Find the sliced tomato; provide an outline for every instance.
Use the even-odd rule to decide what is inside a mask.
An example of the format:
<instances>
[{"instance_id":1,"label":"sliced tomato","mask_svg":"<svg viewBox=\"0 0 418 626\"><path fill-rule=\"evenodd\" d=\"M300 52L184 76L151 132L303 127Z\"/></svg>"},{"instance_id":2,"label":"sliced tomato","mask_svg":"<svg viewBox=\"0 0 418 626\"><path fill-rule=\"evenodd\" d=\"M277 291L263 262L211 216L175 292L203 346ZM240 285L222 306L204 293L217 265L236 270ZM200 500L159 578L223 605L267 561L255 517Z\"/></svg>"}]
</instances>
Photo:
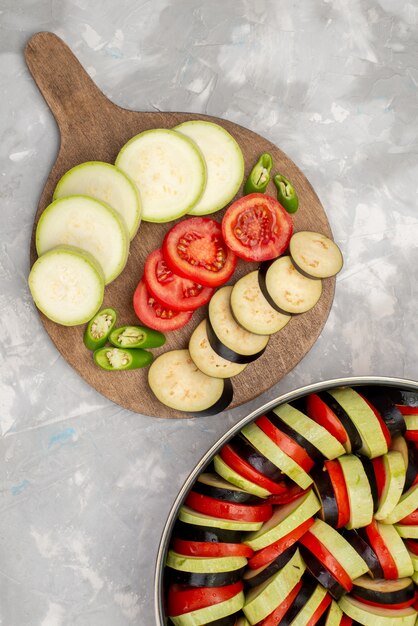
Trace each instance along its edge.
<instances>
[{"instance_id":1,"label":"sliced tomato","mask_svg":"<svg viewBox=\"0 0 418 626\"><path fill-rule=\"evenodd\" d=\"M202 217L194 217L179 222L169 230L164 239L162 249L165 261L170 269L178 275L187 278L207 287L216 287L227 282L234 272L237 262L237 257L228 247L223 238L221 225L213 219Z\"/></svg>"},{"instance_id":2,"label":"sliced tomato","mask_svg":"<svg viewBox=\"0 0 418 626\"><path fill-rule=\"evenodd\" d=\"M191 280L179 276L169 269L164 259L161 249L157 249L150 254L145 262L143 279L150 294L167 307L172 307L180 311L189 311L194 310L208 302L213 294L214 290L199 284Z\"/></svg>"},{"instance_id":3,"label":"sliced tomato","mask_svg":"<svg viewBox=\"0 0 418 626\"><path fill-rule=\"evenodd\" d=\"M416 598L415 596L411 599L402 603L392 604L387 604L374 602L363 598L353 593L353 597L359 601L365 604L376 607L394 610L406 608L414 604Z\"/></svg>"},{"instance_id":4,"label":"sliced tomato","mask_svg":"<svg viewBox=\"0 0 418 626\"><path fill-rule=\"evenodd\" d=\"M281 604L270 614L263 620L256 625L258 626L277 626L281 621L290 607L293 603L304 583L300 580L292 590Z\"/></svg>"},{"instance_id":5,"label":"sliced tomato","mask_svg":"<svg viewBox=\"0 0 418 626\"><path fill-rule=\"evenodd\" d=\"M254 193L243 197L231 204L224 215L222 222L222 230L224 239L229 248L238 256L248 261L254 261L258 262L275 258L279 256L287 249L293 230L293 222L290 216L276 199L263 193Z\"/></svg>"},{"instance_id":6,"label":"sliced tomato","mask_svg":"<svg viewBox=\"0 0 418 626\"><path fill-rule=\"evenodd\" d=\"M305 626L315 626L325 612L328 607L331 603L332 599L329 593L327 593L319 605L310 619Z\"/></svg>"},{"instance_id":7,"label":"sliced tomato","mask_svg":"<svg viewBox=\"0 0 418 626\"><path fill-rule=\"evenodd\" d=\"M347 592L351 592L353 585L352 580L341 564L339 562L327 548L319 541L317 537L308 530L300 539L300 543L313 553L322 564L335 578Z\"/></svg>"},{"instance_id":8,"label":"sliced tomato","mask_svg":"<svg viewBox=\"0 0 418 626\"><path fill-rule=\"evenodd\" d=\"M383 457L375 457L372 461L377 486L378 494L379 501L385 485L386 479L386 475L384 463L383 461Z\"/></svg>"},{"instance_id":9,"label":"sliced tomato","mask_svg":"<svg viewBox=\"0 0 418 626\"><path fill-rule=\"evenodd\" d=\"M399 524L410 525L418 525L418 509L417 509L399 521Z\"/></svg>"},{"instance_id":10,"label":"sliced tomato","mask_svg":"<svg viewBox=\"0 0 418 626\"><path fill-rule=\"evenodd\" d=\"M201 542L185 540L176 537L173 542L173 547L174 551L185 556L216 557L241 556L249 558L254 554L252 549L244 544L234 543Z\"/></svg>"},{"instance_id":11,"label":"sliced tomato","mask_svg":"<svg viewBox=\"0 0 418 626\"><path fill-rule=\"evenodd\" d=\"M340 624L339 626L352 626L353 622L352 618L346 615L343 615L341 619Z\"/></svg>"},{"instance_id":12,"label":"sliced tomato","mask_svg":"<svg viewBox=\"0 0 418 626\"><path fill-rule=\"evenodd\" d=\"M191 491L186 498L185 504L194 510L205 515L218 518L240 521L257 522L263 522L267 521L271 518L273 511L272 505L268 503L264 503L259 505L248 505L219 500L208 496Z\"/></svg>"},{"instance_id":13,"label":"sliced tomato","mask_svg":"<svg viewBox=\"0 0 418 626\"><path fill-rule=\"evenodd\" d=\"M348 435L341 422L329 406L316 394L310 394L306 399L306 407L308 416L322 426L342 444L345 444L348 440Z\"/></svg>"},{"instance_id":14,"label":"sliced tomato","mask_svg":"<svg viewBox=\"0 0 418 626\"><path fill-rule=\"evenodd\" d=\"M385 544L378 530L375 520L373 520L371 524L364 528L364 530L372 547L378 558L384 574L384 578L389 579L398 579L398 573L396 564L391 554Z\"/></svg>"},{"instance_id":15,"label":"sliced tomato","mask_svg":"<svg viewBox=\"0 0 418 626\"><path fill-rule=\"evenodd\" d=\"M378 411L375 408L366 398L357 391L358 395L362 396L361 397L371 409L375 415L378 420L385 439L387 444L388 449L390 448L392 439L391 438L390 432L385 422Z\"/></svg>"},{"instance_id":16,"label":"sliced tomato","mask_svg":"<svg viewBox=\"0 0 418 626\"><path fill-rule=\"evenodd\" d=\"M350 516L350 508L348 492L343 472L340 463L336 460L327 460L324 464L328 473L334 492L336 500L338 512L337 528L341 528L349 522Z\"/></svg>"},{"instance_id":17,"label":"sliced tomato","mask_svg":"<svg viewBox=\"0 0 418 626\"><path fill-rule=\"evenodd\" d=\"M234 449L228 444L221 449L220 454L221 457L230 467L244 478L265 489L272 494L281 494L287 491L287 487L285 483L276 483L254 468L246 461L240 457Z\"/></svg>"},{"instance_id":18,"label":"sliced tomato","mask_svg":"<svg viewBox=\"0 0 418 626\"><path fill-rule=\"evenodd\" d=\"M159 302L149 293L143 280L140 280L134 294L133 301L134 310L137 316L143 324L158 331L165 332L175 330L184 326L192 317L192 311L180 311L170 308L165 307L162 303Z\"/></svg>"},{"instance_id":19,"label":"sliced tomato","mask_svg":"<svg viewBox=\"0 0 418 626\"><path fill-rule=\"evenodd\" d=\"M304 522L299 526L283 537L270 545L256 552L253 557L252 556L248 562L248 567L251 569L257 569L262 567L271 562L300 539L309 529L314 523L314 518L310 518Z\"/></svg>"},{"instance_id":20,"label":"sliced tomato","mask_svg":"<svg viewBox=\"0 0 418 626\"><path fill-rule=\"evenodd\" d=\"M416 430L407 430L404 435L405 439L406 439L413 442L418 442L418 431Z\"/></svg>"},{"instance_id":21,"label":"sliced tomato","mask_svg":"<svg viewBox=\"0 0 418 626\"><path fill-rule=\"evenodd\" d=\"M268 497L268 502L274 505L282 505L287 504L291 502L299 497L303 494L307 492L309 489L304 490L296 484L293 484L280 494L272 495Z\"/></svg>"},{"instance_id":22,"label":"sliced tomato","mask_svg":"<svg viewBox=\"0 0 418 626\"><path fill-rule=\"evenodd\" d=\"M211 606L226 601L232 598L243 590L243 581L239 581L231 585L220 587L191 587L184 585L174 584L170 586L168 590L167 607L168 615L173 617L209 606Z\"/></svg>"},{"instance_id":23,"label":"sliced tomato","mask_svg":"<svg viewBox=\"0 0 418 626\"><path fill-rule=\"evenodd\" d=\"M408 550L413 553L413 554L418 556L418 541L411 539L405 539L405 544Z\"/></svg>"},{"instance_id":24,"label":"sliced tomato","mask_svg":"<svg viewBox=\"0 0 418 626\"><path fill-rule=\"evenodd\" d=\"M267 417L263 415L256 420L256 425L286 454L290 457L303 469L308 473L314 465L314 461L309 456L305 450L295 441L276 427Z\"/></svg>"},{"instance_id":25,"label":"sliced tomato","mask_svg":"<svg viewBox=\"0 0 418 626\"><path fill-rule=\"evenodd\" d=\"M402 415L414 415L418 414L418 407L412 407L405 405L401 405L397 404L395 405Z\"/></svg>"}]
</instances>

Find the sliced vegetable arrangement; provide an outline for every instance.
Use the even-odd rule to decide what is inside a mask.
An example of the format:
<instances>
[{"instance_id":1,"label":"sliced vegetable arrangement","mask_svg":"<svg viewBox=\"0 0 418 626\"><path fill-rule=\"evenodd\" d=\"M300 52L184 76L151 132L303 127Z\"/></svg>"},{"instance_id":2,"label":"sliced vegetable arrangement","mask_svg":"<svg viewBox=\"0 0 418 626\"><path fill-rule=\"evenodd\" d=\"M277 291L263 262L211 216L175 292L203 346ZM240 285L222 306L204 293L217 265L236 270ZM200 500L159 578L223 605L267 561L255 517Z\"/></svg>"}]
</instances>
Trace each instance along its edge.
<instances>
[{"instance_id":1,"label":"sliced vegetable arrangement","mask_svg":"<svg viewBox=\"0 0 418 626\"><path fill-rule=\"evenodd\" d=\"M392 388L359 386L332 389L281 405L242 428L218 453L203 473L196 480L179 512L173 531L166 566L165 588L167 616L177 626L218 626L225 623L234 626L262 626L367 625L414 626L417 619L418 539L418 447L404 438L408 415L416 415L418 394L402 395Z\"/></svg>"}]
</instances>

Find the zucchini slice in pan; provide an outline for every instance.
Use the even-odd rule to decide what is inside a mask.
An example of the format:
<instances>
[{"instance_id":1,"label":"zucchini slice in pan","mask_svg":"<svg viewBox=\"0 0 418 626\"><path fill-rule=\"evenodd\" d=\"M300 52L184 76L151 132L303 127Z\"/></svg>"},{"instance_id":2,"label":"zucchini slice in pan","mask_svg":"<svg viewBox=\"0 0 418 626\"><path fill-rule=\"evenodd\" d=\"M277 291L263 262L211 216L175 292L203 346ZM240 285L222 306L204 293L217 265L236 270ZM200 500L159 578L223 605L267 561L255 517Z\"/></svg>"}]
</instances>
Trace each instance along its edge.
<instances>
[{"instance_id":1,"label":"zucchini slice in pan","mask_svg":"<svg viewBox=\"0 0 418 626\"><path fill-rule=\"evenodd\" d=\"M338 458L344 477L348 494L350 509L350 519L347 525L348 529L364 527L372 522L374 505L370 484L361 461L356 455L345 455Z\"/></svg>"},{"instance_id":2,"label":"zucchini slice in pan","mask_svg":"<svg viewBox=\"0 0 418 626\"><path fill-rule=\"evenodd\" d=\"M339 600L339 605L343 612L357 622L366 626L414 626L417 615L416 610L411 607L403 609L388 609L371 606L363 603L349 596L344 596Z\"/></svg>"},{"instance_id":3,"label":"zucchini slice in pan","mask_svg":"<svg viewBox=\"0 0 418 626\"><path fill-rule=\"evenodd\" d=\"M199 626L203 624L211 624L211 623L236 613L244 606L245 598L242 590L238 594L227 600L213 605L185 613L178 616L170 616L170 620L173 622L174 626Z\"/></svg>"}]
</instances>

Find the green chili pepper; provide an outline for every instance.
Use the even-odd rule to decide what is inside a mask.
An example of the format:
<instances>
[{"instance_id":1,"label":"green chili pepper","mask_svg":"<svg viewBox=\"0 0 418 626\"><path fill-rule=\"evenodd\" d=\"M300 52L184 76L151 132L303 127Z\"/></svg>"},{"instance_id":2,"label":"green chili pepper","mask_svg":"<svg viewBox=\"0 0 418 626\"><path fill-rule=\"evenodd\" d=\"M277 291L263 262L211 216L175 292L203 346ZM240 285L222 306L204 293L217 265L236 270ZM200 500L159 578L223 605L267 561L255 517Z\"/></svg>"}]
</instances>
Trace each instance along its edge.
<instances>
[{"instance_id":1,"label":"green chili pepper","mask_svg":"<svg viewBox=\"0 0 418 626\"><path fill-rule=\"evenodd\" d=\"M90 350L97 350L105 345L108 337L112 330L116 322L117 314L113 308L107 308L99 311L92 320L88 323L84 336L84 345Z\"/></svg>"},{"instance_id":2,"label":"green chili pepper","mask_svg":"<svg viewBox=\"0 0 418 626\"><path fill-rule=\"evenodd\" d=\"M109 371L129 370L148 366L153 360L153 355L148 351L140 349L122 349L111 346L96 350L93 354L94 362L103 369Z\"/></svg>"},{"instance_id":3,"label":"green chili pepper","mask_svg":"<svg viewBox=\"0 0 418 626\"><path fill-rule=\"evenodd\" d=\"M270 179L270 172L273 165L273 161L271 155L268 153L263 153L252 170L244 186L244 196L253 193L263 193L265 192Z\"/></svg>"},{"instance_id":4,"label":"green chili pepper","mask_svg":"<svg viewBox=\"0 0 418 626\"><path fill-rule=\"evenodd\" d=\"M280 174L274 175L273 181L277 189L277 198L280 203L285 209L289 213L294 213L297 211L299 203L297 194L293 186L287 178Z\"/></svg>"},{"instance_id":5,"label":"green chili pepper","mask_svg":"<svg viewBox=\"0 0 418 626\"><path fill-rule=\"evenodd\" d=\"M124 326L113 330L110 334L109 341L114 346L124 348L155 348L164 345L166 339L163 333L146 327L136 326Z\"/></svg>"}]
</instances>

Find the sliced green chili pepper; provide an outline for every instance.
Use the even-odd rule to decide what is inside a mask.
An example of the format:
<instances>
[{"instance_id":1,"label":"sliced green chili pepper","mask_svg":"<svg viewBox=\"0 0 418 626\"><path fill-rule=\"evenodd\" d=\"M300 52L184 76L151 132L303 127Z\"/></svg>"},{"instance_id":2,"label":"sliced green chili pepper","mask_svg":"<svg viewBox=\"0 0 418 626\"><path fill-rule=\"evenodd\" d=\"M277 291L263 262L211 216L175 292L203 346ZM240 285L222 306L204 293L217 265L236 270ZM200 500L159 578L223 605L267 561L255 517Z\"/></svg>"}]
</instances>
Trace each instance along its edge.
<instances>
[{"instance_id":1,"label":"sliced green chili pepper","mask_svg":"<svg viewBox=\"0 0 418 626\"><path fill-rule=\"evenodd\" d=\"M109 339L110 343L114 346L124 348L155 348L164 345L166 339L163 333L146 327L138 326L124 326L113 330L110 334Z\"/></svg>"},{"instance_id":2,"label":"sliced green chili pepper","mask_svg":"<svg viewBox=\"0 0 418 626\"><path fill-rule=\"evenodd\" d=\"M140 349L122 349L111 346L98 349L93 353L93 357L96 364L105 370L112 371L129 370L148 366L153 360L153 355L148 351Z\"/></svg>"},{"instance_id":3,"label":"sliced green chili pepper","mask_svg":"<svg viewBox=\"0 0 418 626\"><path fill-rule=\"evenodd\" d=\"M294 213L297 211L299 202L297 194L293 186L287 178L280 174L274 175L273 181L277 189L277 198L280 203L285 209L289 213Z\"/></svg>"},{"instance_id":4,"label":"sliced green chili pepper","mask_svg":"<svg viewBox=\"0 0 418 626\"><path fill-rule=\"evenodd\" d=\"M271 155L268 153L263 153L252 170L244 186L244 196L253 193L263 193L265 192L270 179L270 172L273 165L273 161Z\"/></svg>"},{"instance_id":5,"label":"sliced green chili pepper","mask_svg":"<svg viewBox=\"0 0 418 626\"><path fill-rule=\"evenodd\" d=\"M84 336L84 345L90 350L95 350L103 347L106 343L107 339L113 328L116 322L117 314L113 308L107 308L99 311L93 319L88 323Z\"/></svg>"}]
</instances>

